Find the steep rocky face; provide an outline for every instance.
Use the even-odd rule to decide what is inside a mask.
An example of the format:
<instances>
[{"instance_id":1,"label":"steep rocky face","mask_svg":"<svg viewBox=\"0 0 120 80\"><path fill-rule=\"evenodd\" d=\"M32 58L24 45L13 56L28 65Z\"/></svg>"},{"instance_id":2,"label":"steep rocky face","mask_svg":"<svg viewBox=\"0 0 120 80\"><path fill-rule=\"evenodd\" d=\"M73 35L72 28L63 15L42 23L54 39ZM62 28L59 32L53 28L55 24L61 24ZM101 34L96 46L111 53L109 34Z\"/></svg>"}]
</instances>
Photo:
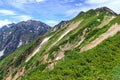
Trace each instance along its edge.
<instances>
[{"instance_id":1,"label":"steep rocky face","mask_svg":"<svg viewBox=\"0 0 120 80\"><path fill-rule=\"evenodd\" d=\"M1 55L2 55L6 56L7 54L12 52L16 49L23 45L28 43L29 42L33 41L35 39L39 36L44 35L51 27L47 25L46 24L39 21L29 20L27 21L23 21L16 24L11 24L7 25L0 29L0 51Z\"/></svg>"}]
</instances>

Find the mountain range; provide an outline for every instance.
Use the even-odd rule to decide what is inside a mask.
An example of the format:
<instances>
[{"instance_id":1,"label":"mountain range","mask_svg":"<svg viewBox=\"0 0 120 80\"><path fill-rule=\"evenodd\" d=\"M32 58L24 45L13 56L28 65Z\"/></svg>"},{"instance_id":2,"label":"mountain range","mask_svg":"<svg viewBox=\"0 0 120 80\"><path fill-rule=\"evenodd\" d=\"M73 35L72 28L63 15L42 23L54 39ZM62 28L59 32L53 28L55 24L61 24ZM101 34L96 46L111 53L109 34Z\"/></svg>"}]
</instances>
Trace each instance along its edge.
<instances>
[{"instance_id":1,"label":"mountain range","mask_svg":"<svg viewBox=\"0 0 120 80\"><path fill-rule=\"evenodd\" d=\"M4 56L3 57L9 54L10 53L11 53L18 48L23 45L28 43L29 42L33 41L35 39L39 36L44 35L50 28L51 30L51 27L44 23L39 21L31 20L27 20L29 21L24 21L14 24L15 23L11 24L10 24L3 26L0 30L0 56Z\"/></svg>"},{"instance_id":2,"label":"mountain range","mask_svg":"<svg viewBox=\"0 0 120 80\"><path fill-rule=\"evenodd\" d=\"M38 37L38 38L31 42L27 44L22 46L4 58L4 59L0 60L0 79L3 80L119 80L120 78L120 57L119 59L120 53L120 15L119 15L110 9L106 7L102 7L95 9L91 9L85 12L80 12L77 16L72 19L68 21L63 21L51 29L43 36Z\"/></svg>"}]
</instances>

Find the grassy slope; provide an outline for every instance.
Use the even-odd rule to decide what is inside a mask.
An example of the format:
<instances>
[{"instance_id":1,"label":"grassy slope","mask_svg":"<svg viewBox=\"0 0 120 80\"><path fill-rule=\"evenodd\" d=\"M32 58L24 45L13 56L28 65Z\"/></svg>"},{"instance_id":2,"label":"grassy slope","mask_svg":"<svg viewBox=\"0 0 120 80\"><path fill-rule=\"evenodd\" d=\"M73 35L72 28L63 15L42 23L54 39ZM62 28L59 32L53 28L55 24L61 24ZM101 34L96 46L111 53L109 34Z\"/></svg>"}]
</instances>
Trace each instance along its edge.
<instances>
[{"instance_id":1,"label":"grassy slope","mask_svg":"<svg viewBox=\"0 0 120 80\"><path fill-rule=\"evenodd\" d=\"M120 35L120 31L118 34L113 37L110 38L106 40L96 47L88 51L78 54L79 52L80 51L75 49L67 52L65 58L57 63L54 70L50 71L41 72L40 68L35 68L37 69L30 73L32 74L26 75L28 76L22 79L25 80L35 80L33 79L40 80L77 80L75 79L80 80L113 80L111 79L119 80L120 78L120 71L119 73L120 65L120 57L119 59L120 53L120 39L119 41Z\"/></svg>"},{"instance_id":2,"label":"grassy slope","mask_svg":"<svg viewBox=\"0 0 120 80\"><path fill-rule=\"evenodd\" d=\"M34 50L33 49L42 41L40 40L44 37L39 37L39 38L30 43L29 43L26 45L22 46L14 52L10 54L5 58L2 60L0 60L0 79L3 79L6 75L8 72L9 67L11 67L15 70L12 71L13 75L15 71L16 73L17 68L18 70L20 66L21 68L21 65L29 54L32 53L30 52Z\"/></svg>"},{"instance_id":3,"label":"grassy slope","mask_svg":"<svg viewBox=\"0 0 120 80\"><path fill-rule=\"evenodd\" d=\"M120 32L117 36L116 38L116 36L112 38L108 39L108 41L105 41L100 45L103 46L103 47L98 46L97 49L92 49L91 51L85 52L81 54L76 54L79 53L79 49L77 48L72 51L68 51L67 54L67 55L64 60L59 62L56 66L56 67L53 71L49 71L41 73L41 71L45 68L42 68L42 66L44 67L47 65L43 65L37 66L38 67L33 70L33 71L26 76L29 76L24 78L25 80L25 78L29 80L36 79L47 79L51 80L55 79L53 80L59 79L57 80L64 79L66 80L68 77L68 79L72 79L72 80L80 77L82 79L87 79L85 78L91 79L95 79L100 77L102 79L102 78L106 79L110 79L114 77L110 75L112 75L116 76L114 74L106 73L108 67L109 68L110 66L112 67L108 70L108 72L115 66L117 66L117 64L114 65L113 63L115 63L115 61L111 62L109 60L108 64L107 61L105 64L103 63L104 66L102 67L101 67L100 63L102 64L103 61L104 63L104 59L100 59L105 57L102 56L105 56L106 62L108 58L108 60L113 59L109 57L111 57L115 58L120 54L115 53L113 50L113 54L114 53L118 55L112 56L114 55L111 55L112 52L111 49L112 50L113 47L110 47L109 44L109 40L111 40L111 43L113 39L113 42L115 38L117 42L118 41L120 36ZM118 24L120 21L120 17L118 17L116 18L109 23L111 24L109 24L105 27L104 27L96 33L97 35L98 36L108 30L109 27L117 22ZM87 62L87 59L89 63L89 59L88 57L92 58L90 59L90 63L92 59L94 61L90 64L86 66ZM103 54L99 55L99 53L98 54L98 55L97 54L97 52L99 52L102 53L110 54L110 55L105 55ZM69 67L73 66L71 65L75 65L73 67L76 67L74 69L70 68ZM115 43L119 44L116 42L113 43L114 44L110 44L114 46ZM74 38L70 39L70 38L68 39L73 41ZM62 44L60 45L67 44L63 42L64 43L60 43ZM119 50L119 47L115 49L115 50ZM94 31L91 31L91 33L94 33ZM106 48L104 47L108 47L108 49L104 49ZM117 58L118 61L119 64L119 58ZM84 69L85 71L87 72L83 73ZM81 71L81 73L79 73L79 70ZM109 77L104 77L107 75ZM108 46L105 46L106 43ZM111 52L111 53L109 53L109 51L111 51ZM95 36L96 38L96 35L92 35ZM98 56L99 57L96 57L96 55ZM100 62L97 64L95 63ZM81 69L78 69L78 71L77 68L79 68ZM69 35L68 33L67 37ZM91 37L87 38L90 39L90 38ZM94 66L91 65L95 64L94 65ZM111 66L112 64L113 64L113 66ZM77 33L74 35L75 36ZM101 49L100 51L98 50ZM81 62L83 61L84 63ZM59 44L58 46L60 46ZM95 57L95 61L94 59ZM99 68L100 66L100 70ZM73 70L75 69L76 69L76 70ZM87 70L85 70L86 68ZM102 71L103 69L103 73ZM57 73L57 77L56 75ZM90 74L90 78L89 76ZM87 39L86 40L87 42ZM108 53L107 51L108 50ZM85 56L82 56L83 55ZM83 65L85 66L82 66ZM95 66L97 67L94 67ZM105 69L104 67L105 66ZM105 73L107 74L104 74ZM100 73L100 76L99 75ZM42 77L39 77L40 76Z\"/></svg>"},{"instance_id":4,"label":"grassy slope","mask_svg":"<svg viewBox=\"0 0 120 80\"><path fill-rule=\"evenodd\" d=\"M60 78L63 79L69 79L69 77L74 79L77 77L74 77L76 75L80 75L80 74L76 74L73 69L71 68L67 68L67 66L68 66L75 61L76 62L81 62L81 59L84 63L84 57L80 59L79 59L81 55L76 53L79 53L79 48L80 46L72 51L68 51L64 61L60 61L57 65L55 69L55 70L42 73L40 72L44 70L47 65L48 64L41 64L41 58L40 60L42 54L46 54L44 53L51 43L55 41L64 31L66 28L65 26L63 29L55 33L53 37L50 39L46 45L42 47L41 51L36 54L28 63L24 63L24 61L26 57L40 42L42 38L40 38L32 43L27 45L23 47L22 47L6 58L4 60L0 61L0 75L1 80L3 76L4 78L7 72L8 67L12 65L14 67L15 67L16 70L20 68L20 67L25 65L26 67L27 72L26 78L29 80L40 79L44 80L48 78L50 80L49 78L51 78L51 80ZM78 16L72 20L70 21L72 22L76 22L80 20L84 20L83 21L74 31L72 31L67 35L59 42L48 51L49 54L53 53L53 52L58 50L60 45L65 45L67 41L71 43L71 44L80 40L79 37L80 36L81 36L83 29L89 27L87 28L91 28L91 29L89 32L88 30L89 34L90 34L97 37L109 28L106 29L106 28L97 32L97 35L97 36L93 34L97 31L94 31L92 30L95 26L99 25L102 22L96 22L96 19L101 19L101 21L103 20L103 16L106 15L104 12L102 13L98 16L95 15L97 14L93 11L87 11L89 12ZM114 22L118 21L119 23L120 17L119 17L112 21ZM17 59L16 59L13 64L11 64L12 61L15 55ZM82 67L81 65L75 64L76 65L72 67L79 66L77 67ZM49 34L45 36L48 36L53 35L53 33ZM91 36L88 37L88 41L90 41ZM87 41L87 38L84 43L82 44L85 45ZM113 70L118 69L119 65L118 66ZM14 75L16 71L13 71L13 75ZM64 74L68 75L68 76L64 77ZM65 69L63 69L63 72L62 71L61 69L64 68L65 67ZM88 53L83 53L84 55ZM58 74L56 77L55 74ZM63 67L60 65L64 65ZM66 74L70 72L70 74ZM81 75L82 75L85 77L82 73ZM60 67L62 68L59 69L59 67ZM60 70L61 72L59 75ZM70 58L72 57L73 55L73 58ZM66 73L62 74L64 72ZM43 76L46 75L48 76ZM71 75L75 75L74 76L73 76ZM71 57L69 57L70 55ZM50 56L49 58L51 58ZM66 64L65 66L64 64ZM73 53L75 54L72 54ZM57 67L58 66L58 69Z\"/></svg>"},{"instance_id":5,"label":"grassy slope","mask_svg":"<svg viewBox=\"0 0 120 80\"><path fill-rule=\"evenodd\" d=\"M40 64L41 63L40 58L43 53L45 54L44 52L46 52L46 49L50 46L51 43L53 43L65 31L66 27L54 34L54 36L47 43L45 46L42 47L42 49L40 50L40 52L38 52L38 54L35 55L34 57L27 63L26 67L27 66L27 69L30 68L31 66L37 67L35 66L35 64L39 63L39 65L42 65ZM61 44L60 43L64 42L64 40L67 35L69 37L71 34L72 32L65 36L62 40L60 40L60 42L57 43L56 45L55 45L50 49L49 54L51 54L52 52L57 51L59 49L59 47ZM82 24L85 25L85 23L84 23L85 21L88 22L88 23L86 23L87 24L91 22L95 19L97 18L95 17L96 15L91 15L92 17L85 20L84 21ZM77 28L79 30L80 27ZM73 21L69 22L72 23ZM65 44L67 44L65 43ZM75 21L75 20L74 20ZM87 21L86 20L87 20ZM76 30L75 31L76 31ZM78 31L79 32L79 31ZM53 55L52 55L53 56ZM50 58L51 58L51 57ZM38 65L37 65L38 66Z\"/></svg>"}]
</instances>

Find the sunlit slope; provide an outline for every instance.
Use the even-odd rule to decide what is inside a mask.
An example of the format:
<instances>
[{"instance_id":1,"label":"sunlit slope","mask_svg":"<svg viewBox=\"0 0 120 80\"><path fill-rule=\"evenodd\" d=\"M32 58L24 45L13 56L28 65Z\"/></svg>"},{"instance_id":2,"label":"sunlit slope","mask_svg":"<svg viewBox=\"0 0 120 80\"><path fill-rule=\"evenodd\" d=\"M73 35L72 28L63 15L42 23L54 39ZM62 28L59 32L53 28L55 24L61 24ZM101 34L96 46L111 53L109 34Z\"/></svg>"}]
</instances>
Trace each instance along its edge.
<instances>
[{"instance_id":1,"label":"sunlit slope","mask_svg":"<svg viewBox=\"0 0 120 80\"><path fill-rule=\"evenodd\" d=\"M18 79L27 80L69 80L80 79L84 80L89 79L87 80L105 79L109 79L107 80L114 79L119 79L119 72L116 70L119 70L119 57L120 49L119 51L120 46L119 45L120 41L119 39L120 35L119 30L120 32L120 16L119 16L112 12L102 8L99 8L99 11L98 9L92 10L82 13L79 14L58 30L57 31L53 31L47 32L49 33L44 36L40 37L36 40L33 42L21 47L13 53L4 59L0 61L0 77L1 79L14 80Z\"/></svg>"}]
</instances>

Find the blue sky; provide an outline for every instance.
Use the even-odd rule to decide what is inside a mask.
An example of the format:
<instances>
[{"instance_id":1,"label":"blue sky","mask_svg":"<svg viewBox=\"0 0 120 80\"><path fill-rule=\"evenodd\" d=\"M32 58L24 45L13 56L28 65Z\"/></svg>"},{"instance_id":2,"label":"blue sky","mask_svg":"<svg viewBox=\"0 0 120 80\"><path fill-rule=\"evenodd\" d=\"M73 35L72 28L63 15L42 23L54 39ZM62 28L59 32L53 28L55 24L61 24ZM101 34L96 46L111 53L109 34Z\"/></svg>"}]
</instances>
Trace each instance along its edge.
<instances>
[{"instance_id":1,"label":"blue sky","mask_svg":"<svg viewBox=\"0 0 120 80\"><path fill-rule=\"evenodd\" d=\"M25 21L30 19L39 20L46 23L51 26L53 26L58 23L62 20L68 20L72 18L77 15L80 11L84 11L88 10L92 8L94 9L98 7L106 6L110 8L115 11L115 12L120 13L120 1L118 0L0 0L0 27L6 24L15 23L22 21Z\"/></svg>"}]
</instances>

